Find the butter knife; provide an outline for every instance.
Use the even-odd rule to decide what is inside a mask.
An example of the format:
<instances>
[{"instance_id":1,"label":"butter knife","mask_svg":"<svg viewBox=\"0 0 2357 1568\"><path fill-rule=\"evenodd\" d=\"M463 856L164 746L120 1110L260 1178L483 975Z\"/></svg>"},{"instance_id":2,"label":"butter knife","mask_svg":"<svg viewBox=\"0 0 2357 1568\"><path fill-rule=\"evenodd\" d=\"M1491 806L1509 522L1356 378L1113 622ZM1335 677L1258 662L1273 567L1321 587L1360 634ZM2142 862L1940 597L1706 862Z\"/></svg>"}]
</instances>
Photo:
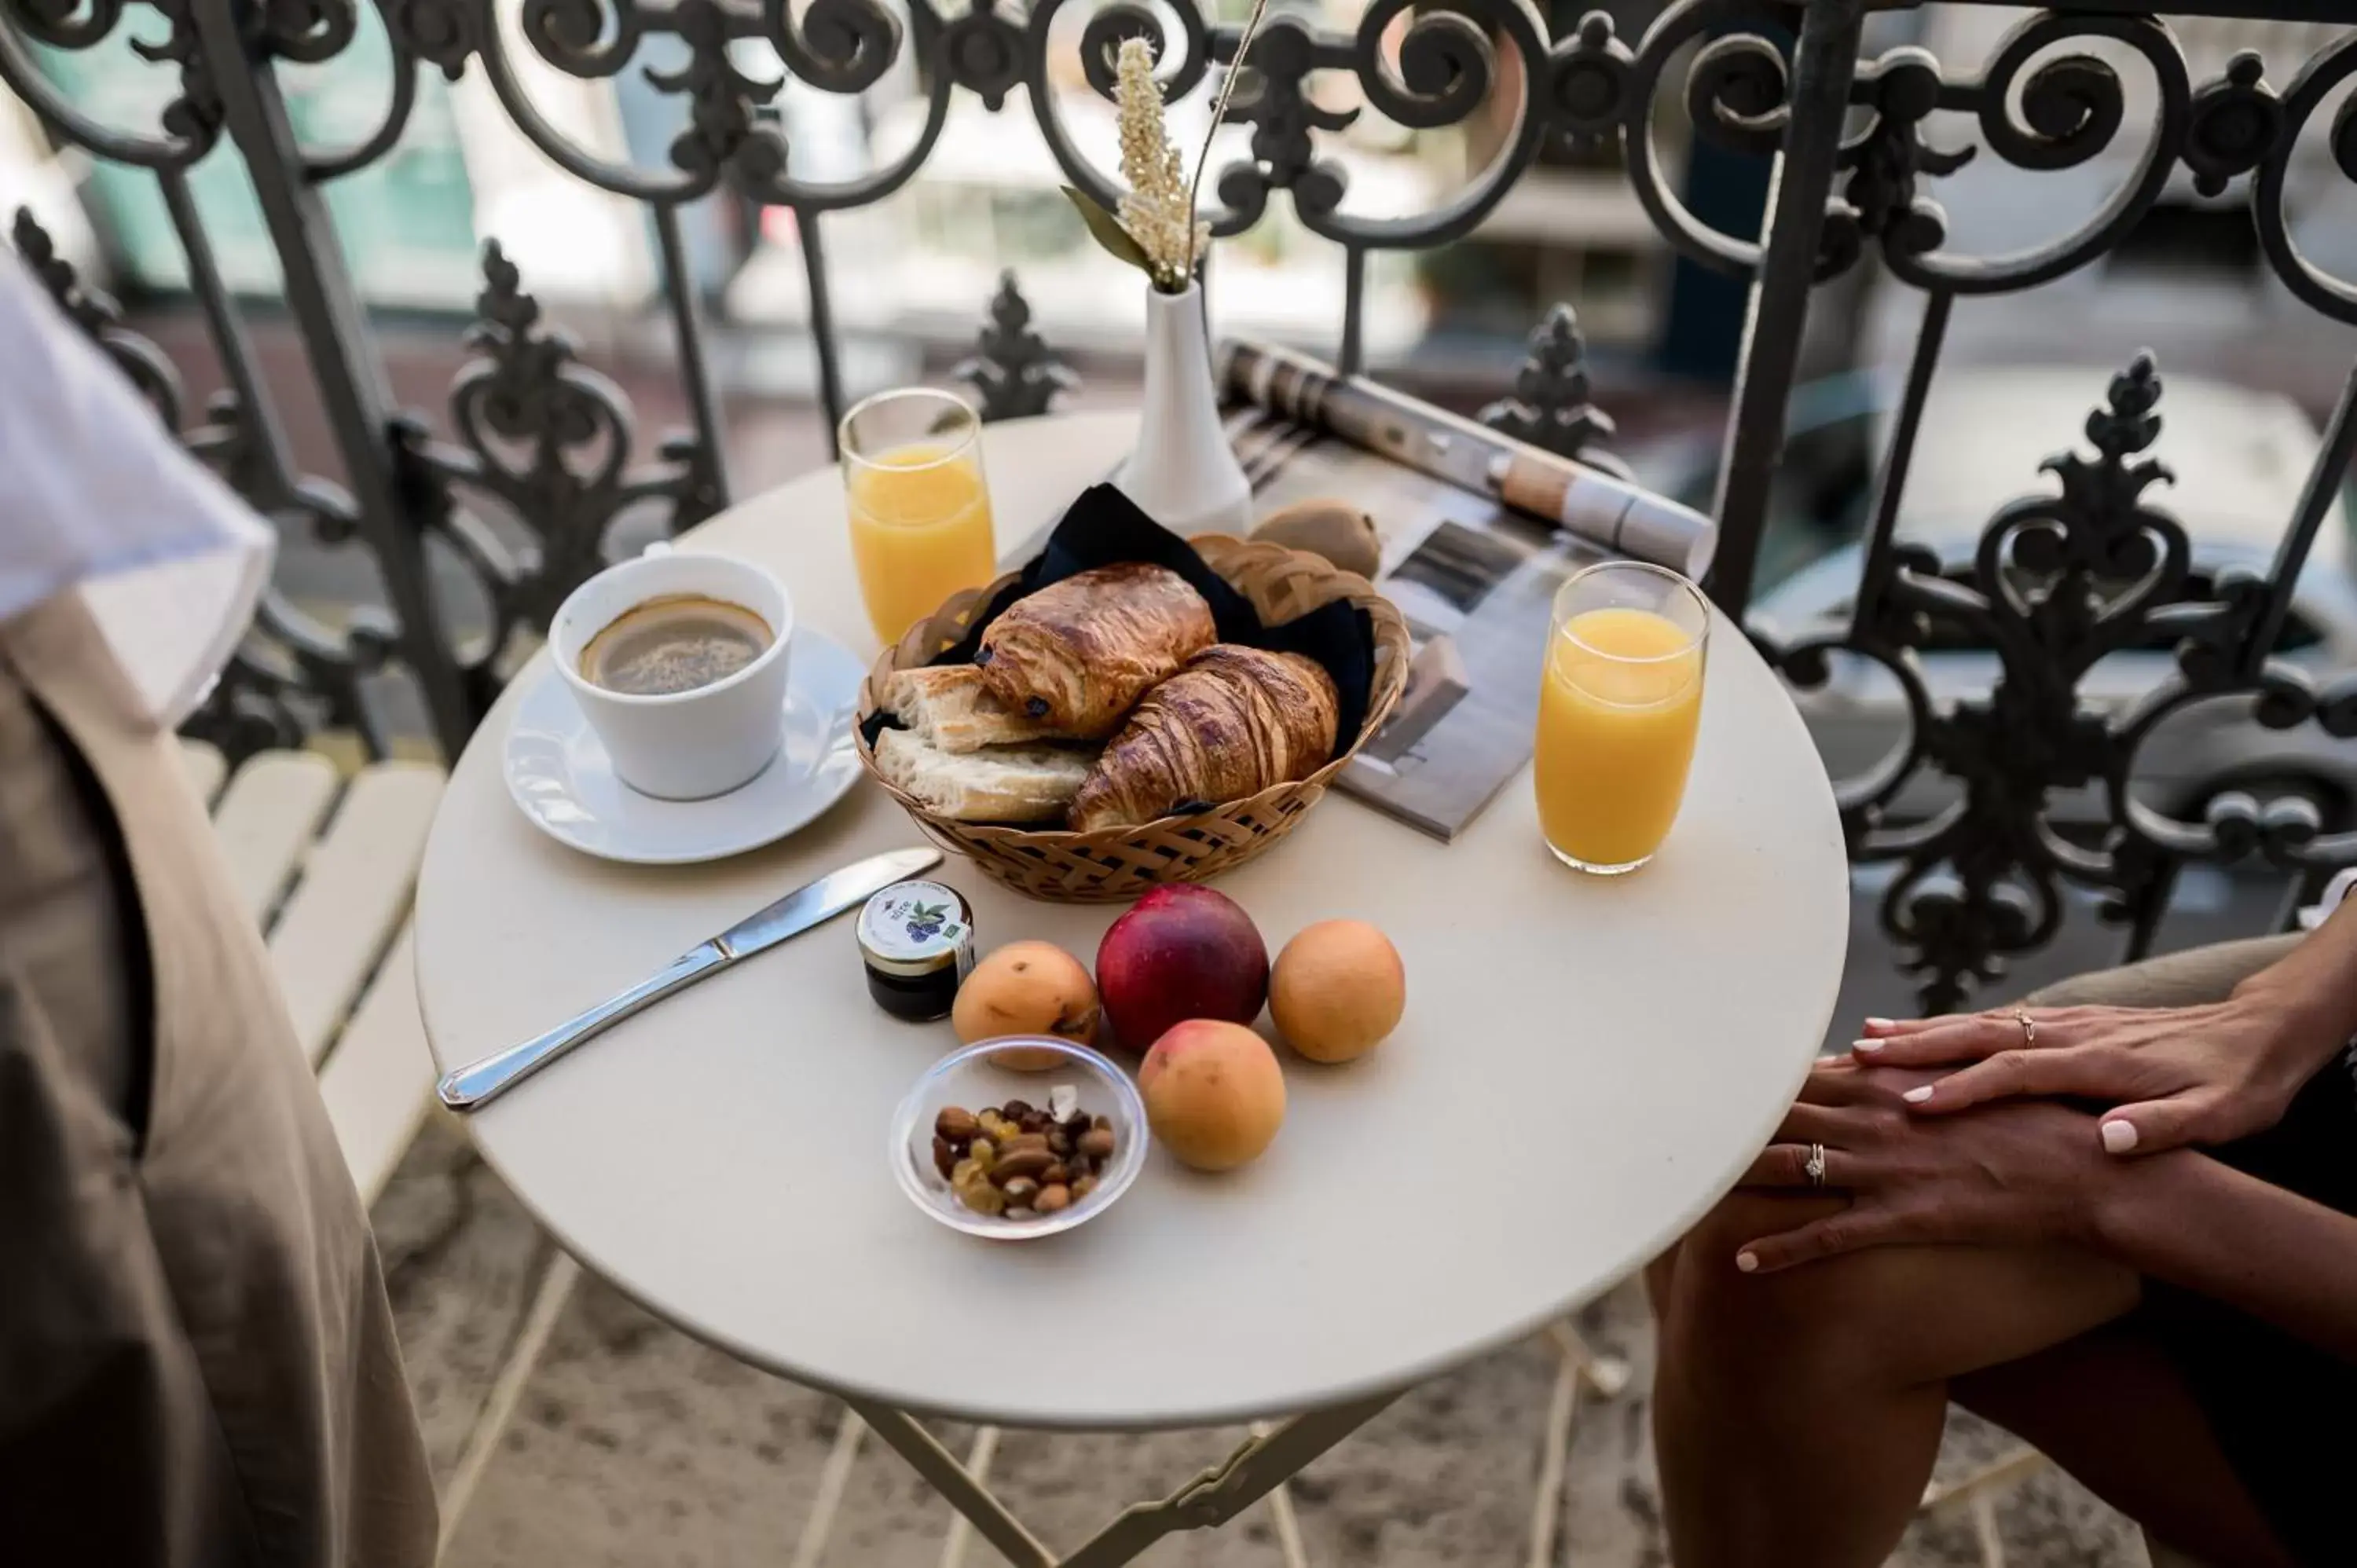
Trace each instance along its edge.
<instances>
[{"instance_id":1,"label":"butter knife","mask_svg":"<svg viewBox=\"0 0 2357 1568\"><path fill-rule=\"evenodd\" d=\"M446 1074L436 1086L443 1104L463 1112L479 1108L587 1040L673 993L819 925L863 903L876 892L930 869L943 858L942 851L927 846L880 854L832 872L788 894L677 959L650 977L546 1033Z\"/></svg>"}]
</instances>

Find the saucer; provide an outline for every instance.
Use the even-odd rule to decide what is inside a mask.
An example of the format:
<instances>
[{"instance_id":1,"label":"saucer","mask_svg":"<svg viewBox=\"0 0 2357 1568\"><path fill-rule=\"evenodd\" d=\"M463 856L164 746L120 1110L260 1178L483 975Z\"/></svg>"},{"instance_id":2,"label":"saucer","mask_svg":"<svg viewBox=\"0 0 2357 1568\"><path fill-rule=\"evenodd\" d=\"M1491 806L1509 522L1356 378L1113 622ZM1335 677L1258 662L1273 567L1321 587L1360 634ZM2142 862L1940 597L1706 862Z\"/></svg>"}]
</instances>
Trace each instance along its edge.
<instances>
[{"instance_id":1,"label":"saucer","mask_svg":"<svg viewBox=\"0 0 2357 1568\"><path fill-rule=\"evenodd\" d=\"M696 800L669 800L642 794L619 780L599 739L554 668L542 662L518 702L506 740L503 771L511 796L528 820L556 840L590 855L630 864L684 864L722 858L768 844L804 826L841 798L861 773L851 730L864 667L852 653L823 634L798 626L791 634L783 746L762 773L726 794Z\"/></svg>"}]
</instances>

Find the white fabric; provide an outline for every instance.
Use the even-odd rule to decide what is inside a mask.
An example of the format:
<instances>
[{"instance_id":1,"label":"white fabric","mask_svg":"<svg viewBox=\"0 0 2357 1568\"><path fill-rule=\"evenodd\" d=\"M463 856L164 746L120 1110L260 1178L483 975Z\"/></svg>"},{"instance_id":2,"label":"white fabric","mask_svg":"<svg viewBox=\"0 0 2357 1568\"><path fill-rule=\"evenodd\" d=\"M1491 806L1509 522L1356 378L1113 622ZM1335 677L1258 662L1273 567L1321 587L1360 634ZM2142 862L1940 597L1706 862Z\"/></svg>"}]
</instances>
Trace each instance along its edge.
<instances>
[{"instance_id":1,"label":"white fabric","mask_svg":"<svg viewBox=\"0 0 2357 1568\"><path fill-rule=\"evenodd\" d=\"M2313 929L2337 910L2341 904L2357 891L2357 866L2340 871L2328 884L2319 902L2300 910L2299 922L2303 929Z\"/></svg>"},{"instance_id":2,"label":"white fabric","mask_svg":"<svg viewBox=\"0 0 2357 1568\"><path fill-rule=\"evenodd\" d=\"M242 635L268 577L275 537L258 516L177 443L122 371L59 310L22 266L0 262L0 622L65 591L81 592L124 671L160 725L176 725L199 701Z\"/></svg>"}]
</instances>

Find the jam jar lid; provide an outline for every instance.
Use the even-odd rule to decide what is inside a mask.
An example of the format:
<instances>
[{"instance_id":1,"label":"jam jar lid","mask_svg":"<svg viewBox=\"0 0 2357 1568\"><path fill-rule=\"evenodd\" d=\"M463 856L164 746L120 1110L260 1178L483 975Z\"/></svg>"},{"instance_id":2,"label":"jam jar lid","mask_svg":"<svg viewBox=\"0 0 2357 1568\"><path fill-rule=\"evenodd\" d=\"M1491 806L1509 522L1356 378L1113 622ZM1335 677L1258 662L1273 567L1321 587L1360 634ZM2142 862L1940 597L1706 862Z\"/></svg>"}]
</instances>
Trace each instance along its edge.
<instances>
[{"instance_id":1,"label":"jam jar lid","mask_svg":"<svg viewBox=\"0 0 2357 1568\"><path fill-rule=\"evenodd\" d=\"M974 961L973 920L970 905L955 889L935 881L913 880L893 884L872 896L863 908L857 927L857 940L865 964L882 974L919 978L952 968L961 979Z\"/></svg>"}]
</instances>

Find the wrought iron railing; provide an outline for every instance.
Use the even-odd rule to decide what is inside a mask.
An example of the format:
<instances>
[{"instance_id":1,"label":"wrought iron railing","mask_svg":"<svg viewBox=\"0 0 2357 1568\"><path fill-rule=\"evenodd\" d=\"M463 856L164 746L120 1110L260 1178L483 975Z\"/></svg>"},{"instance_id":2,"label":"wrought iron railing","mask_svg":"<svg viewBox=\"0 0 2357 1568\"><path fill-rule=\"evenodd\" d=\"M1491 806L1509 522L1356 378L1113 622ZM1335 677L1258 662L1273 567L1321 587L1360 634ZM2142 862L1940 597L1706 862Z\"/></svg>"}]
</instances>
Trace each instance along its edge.
<instances>
[{"instance_id":1,"label":"wrought iron railing","mask_svg":"<svg viewBox=\"0 0 2357 1568\"><path fill-rule=\"evenodd\" d=\"M2101 890L2141 951L2184 865L2262 855L2306 886L2357 854L2357 826L2322 787L2261 798L2222 788L2190 817L2164 817L2132 787L2140 749L2165 718L2194 703L2240 701L2259 727L2310 726L2357 751L2357 675L2319 682L2274 654L2293 592L2357 442L2357 378L2336 411L2269 573L2214 578L2190 570L2187 532L2151 492L2159 377L2147 360L2126 369L2086 424L2093 452L2058 459L2061 496L2035 492L1991 519L1971 562L1942 562L1896 533L1900 502L1955 302L2050 283L2111 252L2154 207L2180 166L2211 195L2244 178L2266 263L2292 295L2333 322L2357 322L2357 285L2319 273L2294 245L2284 203L2295 141L2357 68L2357 36L2340 37L2306 62L2243 57L2198 83L2170 25L2106 0L2081 0L2027 16L1986 61L1943 64L1913 45L1860 59L1865 0L1674 0L1634 39L1598 11L1556 30L1523 0L1372 0L1347 29L1281 14L1256 40L1231 117L1251 125L1250 153L1217 171L1215 231L1232 237L1263 223L1281 190L1301 227L1340 247L1344 281L1335 356L1361 362L1370 255L1441 246L1472 232L1548 148L1617 155L1651 224L1680 255L1749 280L1751 303L1715 499L1724 534L1712 592L1735 615L1748 607L1813 286L1867 265L1925 301L1846 624L1762 648L1804 689L1846 659L1879 665L1902 692L1908 739L1886 764L1840 789L1854 857L1898 864L1882 917L1939 1006L2054 932L2067 885ZM820 399L832 424L845 395L827 236L844 213L891 199L927 164L961 93L1000 113L1026 104L1065 177L1103 199L1112 187L1067 125L1055 81L1060 59L1104 94L1120 39L1152 39L1178 100L1234 66L1240 32L1189 0L1106 4L1059 31L1066 0L977 0L957 14L907 0L378 0L393 71L382 124L350 147L300 145L274 66L335 59L358 35L357 0L146 0L166 30L137 51L178 86L152 125L101 124L51 83L34 49L88 50L124 25L125 0L0 0L0 74L62 145L153 174L229 383L192 424L173 368L20 220L17 247L194 448L264 510L328 540L364 542L382 575L385 607L328 627L278 596L195 726L238 749L292 738L307 714L385 740L367 682L395 668L415 682L441 745L455 750L490 704L514 642L593 568L619 515L651 506L677 529L729 501L719 399L681 214L714 193L792 211L805 273ZM519 131L566 174L645 206L693 427L638 458L629 402L552 327L494 246L447 438L394 407L321 193L397 147L426 71L480 74ZM189 170L228 143L242 156L336 445L342 484L300 472L189 187ZM1367 109L1415 131L1464 125L1493 100L1516 106L1490 163L1428 212L1373 219L1347 210L1344 168L1320 149L1347 123L1316 88L1345 78ZM1930 183L1980 157L2038 172L2088 163L2142 131L2121 188L2073 233L2014 256L1953 254ZM913 63L922 126L888 164L839 183L797 176L772 106L781 80L746 65L748 46L811 90L857 95ZM571 138L533 104L515 51L577 79L616 77L660 36L683 65L645 74L689 111L662 165L621 164ZM1655 138L1655 120L1684 118L1697 141L1774 162L1769 215L1759 238L1714 230L1683 204ZM1519 389L1491 417L1566 450L1589 450L1610 426L1592 406L1569 318L1542 328ZM968 371L993 413L1039 413L1062 382L1010 285ZM2132 713L2107 716L2082 705L2079 680L2107 651L2174 640L2175 668ZM429 582L428 542L454 550L491 607L488 634L457 643ZM1921 650L1943 637L1993 650L1997 670L1986 693L1937 702L1922 678ZM2140 56L2152 124L2130 127L2121 72L2083 48L2099 38ZM1955 782L1928 820L1895 821L1901 789L1927 771ZM2057 825L2051 800L2093 785L2104 801L2100 832ZM2344 101L2325 134L2334 167L2357 180L2357 113ZM2330 5L2224 3L2207 14L2333 22ZM1970 116L1977 141L1944 148L1925 133L1935 111ZM477 499L522 523L533 544L520 551L478 516Z\"/></svg>"}]
</instances>

